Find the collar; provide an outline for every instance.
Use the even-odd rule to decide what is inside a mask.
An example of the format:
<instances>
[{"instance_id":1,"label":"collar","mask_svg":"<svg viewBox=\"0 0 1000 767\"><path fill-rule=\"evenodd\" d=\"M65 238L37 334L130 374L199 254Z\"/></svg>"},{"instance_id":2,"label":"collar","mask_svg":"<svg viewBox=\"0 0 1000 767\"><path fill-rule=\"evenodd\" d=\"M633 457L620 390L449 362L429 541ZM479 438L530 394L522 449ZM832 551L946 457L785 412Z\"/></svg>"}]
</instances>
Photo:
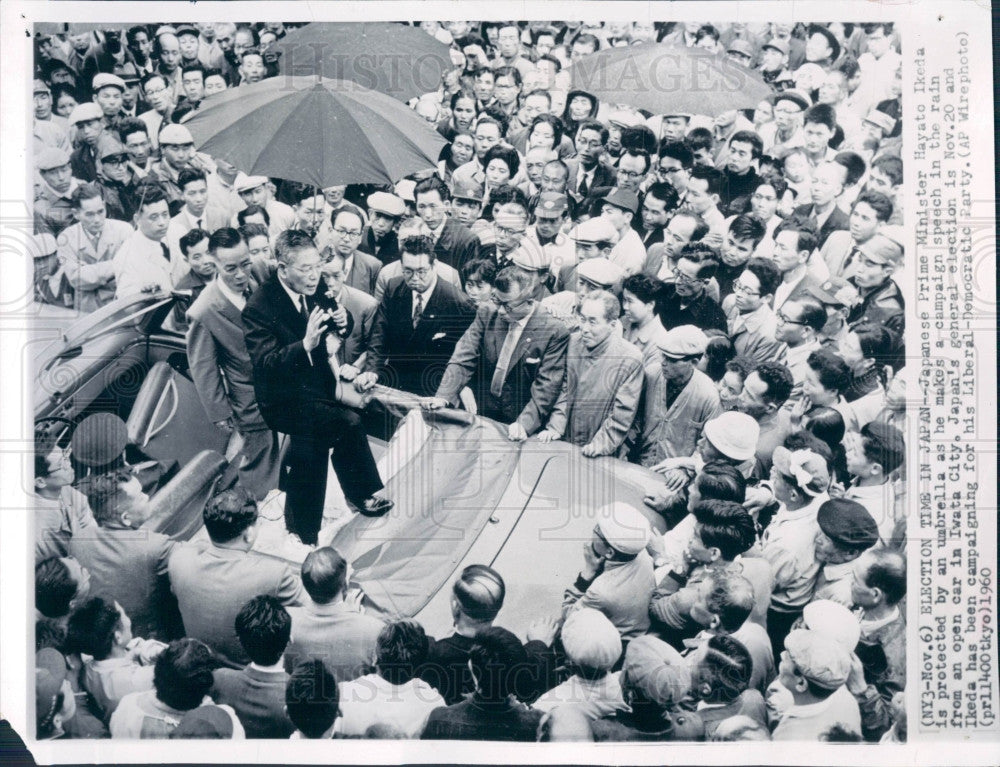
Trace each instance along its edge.
<instances>
[{"instance_id":1,"label":"collar","mask_svg":"<svg viewBox=\"0 0 1000 767\"><path fill-rule=\"evenodd\" d=\"M221 294L235 306L236 308L241 310L245 306L246 300L242 294L237 294L220 279L216 277L215 282Z\"/></svg>"},{"instance_id":2,"label":"collar","mask_svg":"<svg viewBox=\"0 0 1000 767\"><path fill-rule=\"evenodd\" d=\"M326 617L350 613L343 601L320 604L314 602L310 599L305 606L306 611L315 616Z\"/></svg>"},{"instance_id":3,"label":"collar","mask_svg":"<svg viewBox=\"0 0 1000 767\"><path fill-rule=\"evenodd\" d=\"M283 665L284 661L281 657L276 664L269 666L264 666L251 662L247 668L260 674L275 675L280 675L285 673Z\"/></svg>"},{"instance_id":4,"label":"collar","mask_svg":"<svg viewBox=\"0 0 1000 767\"><path fill-rule=\"evenodd\" d=\"M900 616L898 605L892 609L888 615L881 619L865 620L863 610L859 615L859 622L862 636L869 636L879 630L897 620Z\"/></svg>"},{"instance_id":5,"label":"collar","mask_svg":"<svg viewBox=\"0 0 1000 767\"><path fill-rule=\"evenodd\" d=\"M644 326L635 330L634 335L635 339L644 345L650 343L654 335L664 333L665 329L659 316L654 315L650 321Z\"/></svg>"},{"instance_id":6,"label":"collar","mask_svg":"<svg viewBox=\"0 0 1000 767\"><path fill-rule=\"evenodd\" d=\"M425 311L432 294L434 291L438 282L438 278L436 270L434 270L431 284L426 290L419 292L422 299L423 307Z\"/></svg>"},{"instance_id":7,"label":"collar","mask_svg":"<svg viewBox=\"0 0 1000 767\"><path fill-rule=\"evenodd\" d=\"M536 301L527 315L512 323L508 321L508 325L512 327L517 326L523 331L526 326L533 316L536 311L539 303Z\"/></svg>"},{"instance_id":8,"label":"collar","mask_svg":"<svg viewBox=\"0 0 1000 767\"><path fill-rule=\"evenodd\" d=\"M615 333L613 330L604 340L597 344L594 348L590 349L583 345L584 357L588 359L596 359L604 356L612 342Z\"/></svg>"},{"instance_id":9,"label":"collar","mask_svg":"<svg viewBox=\"0 0 1000 767\"><path fill-rule=\"evenodd\" d=\"M823 568L823 574L828 582L843 580L852 574L856 563L856 559L851 561L837 564L826 564Z\"/></svg>"},{"instance_id":10,"label":"collar","mask_svg":"<svg viewBox=\"0 0 1000 767\"><path fill-rule=\"evenodd\" d=\"M57 192L43 177L42 182L55 198L67 200L71 200L74 192L81 182L76 177L71 177L69 189L64 193Z\"/></svg>"},{"instance_id":11,"label":"collar","mask_svg":"<svg viewBox=\"0 0 1000 767\"><path fill-rule=\"evenodd\" d=\"M163 239L159 240L154 240L148 236L139 229L136 229L135 232L141 237L148 242L160 249L160 246L166 244Z\"/></svg>"},{"instance_id":12,"label":"collar","mask_svg":"<svg viewBox=\"0 0 1000 767\"><path fill-rule=\"evenodd\" d=\"M297 311L299 310L301 304L300 299L303 295L293 291L279 275L277 278L279 283L286 293Z\"/></svg>"},{"instance_id":13,"label":"collar","mask_svg":"<svg viewBox=\"0 0 1000 767\"><path fill-rule=\"evenodd\" d=\"M885 491L885 483L874 485L862 485L856 484L856 480L847 488L846 497L850 499L875 500L881 499Z\"/></svg>"},{"instance_id":14,"label":"collar","mask_svg":"<svg viewBox=\"0 0 1000 767\"><path fill-rule=\"evenodd\" d=\"M815 519L819 506L830 498L825 492L812 499L810 503L799 509L792 511L783 506L779 510L776 515L774 521L802 521Z\"/></svg>"},{"instance_id":15,"label":"collar","mask_svg":"<svg viewBox=\"0 0 1000 767\"><path fill-rule=\"evenodd\" d=\"M789 718L808 718L819 717L829 708L833 705L830 701L835 701L835 695L831 695L825 699L815 703L802 705L795 704L784 712L783 716Z\"/></svg>"}]
</instances>

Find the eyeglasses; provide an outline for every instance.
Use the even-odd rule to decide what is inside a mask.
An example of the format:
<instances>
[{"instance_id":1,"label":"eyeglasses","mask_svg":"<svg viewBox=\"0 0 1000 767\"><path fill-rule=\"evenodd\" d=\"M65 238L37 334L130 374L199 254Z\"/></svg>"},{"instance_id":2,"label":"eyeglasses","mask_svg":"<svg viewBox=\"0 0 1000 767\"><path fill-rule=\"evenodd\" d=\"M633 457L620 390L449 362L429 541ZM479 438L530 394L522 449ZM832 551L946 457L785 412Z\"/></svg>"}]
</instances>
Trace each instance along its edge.
<instances>
[{"instance_id":1,"label":"eyeglasses","mask_svg":"<svg viewBox=\"0 0 1000 767\"><path fill-rule=\"evenodd\" d=\"M751 196L751 200L774 202L778 199L774 196L770 196L755 192Z\"/></svg>"},{"instance_id":2,"label":"eyeglasses","mask_svg":"<svg viewBox=\"0 0 1000 767\"><path fill-rule=\"evenodd\" d=\"M681 272L677 271L675 273L675 280L677 283L692 284L700 283L705 281L703 278L693 277L687 275Z\"/></svg>"},{"instance_id":3,"label":"eyeglasses","mask_svg":"<svg viewBox=\"0 0 1000 767\"><path fill-rule=\"evenodd\" d=\"M116 165L124 165L127 161L127 157L123 155L116 155L103 158L102 161L103 164Z\"/></svg>"},{"instance_id":4,"label":"eyeglasses","mask_svg":"<svg viewBox=\"0 0 1000 767\"><path fill-rule=\"evenodd\" d=\"M522 298L511 300L500 300L495 294L490 296L490 301L495 305L503 308L507 310L520 306L527 302L530 299Z\"/></svg>"},{"instance_id":5,"label":"eyeglasses","mask_svg":"<svg viewBox=\"0 0 1000 767\"><path fill-rule=\"evenodd\" d=\"M417 269L412 269L403 267L401 271L404 277L408 278L416 276L422 278L428 276L432 271L431 267L424 267Z\"/></svg>"},{"instance_id":6,"label":"eyeglasses","mask_svg":"<svg viewBox=\"0 0 1000 767\"><path fill-rule=\"evenodd\" d=\"M804 325L805 323L791 319L784 312L780 311L776 313L777 321L783 324L787 324Z\"/></svg>"},{"instance_id":7,"label":"eyeglasses","mask_svg":"<svg viewBox=\"0 0 1000 767\"><path fill-rule=\"evenodd\" d=\"M361 230L349 230L338 227L334 227L333 231L340 236L353 238L361 236Z\"/></svg>"},{"instance_id":8,"label":"eyeglasses","mask_svg":"<svg viewBox=\"0 0 1000 767\"><path fill-rule=\"evenodd\" d=\"M508 227L497 224L494 224L495 228L497 234L509 237L522 237L526 234L526 229L512 229Z\"/></svg>"},{"instance_id":9,"label":"eyeglasses","mask_svg":"<svg viewBox=\"0 0 1000 767\"><path fill-rule=\"evenodd\" d=\"M732 287L734 290L748 296L759 296L760 292L752 289L744 283L738 280L733 283Z\"/></svg>"},{"instance_id":10,"label":"eyeglasses","mask_svg":"<svg viewBox=\"0 0 1000 767\"><path fill-rule=\"evenodd\" d=\"M321 274L322 268L322 264L313 264L315 265L301 266L294 266L286 265L287 268L308 276Z\"/></svg>"},{"instance_id":11,"label":"eyeglasses","mask_svg":"<svg viewBox=\"0 0 1000 767\"><path fill-rule=\"evenodd\" d=\"M645 172L641 172L629 171L618 170L618 176L633 179L643 178L646 174Z\"/></svg>"}]
</instances>

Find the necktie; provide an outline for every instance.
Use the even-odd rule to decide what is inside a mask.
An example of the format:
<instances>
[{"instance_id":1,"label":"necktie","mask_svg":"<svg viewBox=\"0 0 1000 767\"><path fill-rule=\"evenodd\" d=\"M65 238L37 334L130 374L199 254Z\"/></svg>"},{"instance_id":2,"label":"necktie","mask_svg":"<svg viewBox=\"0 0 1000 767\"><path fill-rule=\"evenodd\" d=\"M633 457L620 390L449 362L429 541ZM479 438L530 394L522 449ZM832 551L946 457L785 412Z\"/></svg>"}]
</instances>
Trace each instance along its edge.
<instances>
[{"instance_id":1,"label":"necktie","mask_svg":"<svg viewBox=\"0 0 1000 767\"><path fill-rule=\"evenodd\" d=\"M416 328L420 320L423 309L423 299L421 293L415 292L414 294L414 310L412 320L413 327Z\"/></svg>"},{"instance_id":2,"label":"necktie","mask_svg":"<svg viewBox=\"0 0 1000 767\"><path fill-rule=\"evenodd\" d=\"M306 299L304 295L299 295L299 302L300 304L299 309L300 313L305 320L308 321L309 315L309 310L307 304Z\"/></svg>"},{"instance_id":3,"label":"necktie","mask_svg":"<svg viewBox=\"0 0 1000 767\"><path fill-rule=\"evenodd\" d=\"M196 221L196 228L198 229L202 229L202 218L198 218Z\"/></svg>"},{"instance_id":4,"label":"necktie","mask_svg":"<svg viewBox=\"0 0 1000 767\"><path fill-rule=\"evenodd\" d=\"M586 174L581 167L581 178L580 183L578 189L578 193L580 197L584 198L588 195L589 189L587 182Z\"/></svg>"},{"instance_id":5,"label":"necktie","mask_svg":"<svg viewBox=\"0 0 1000 767\"><path fill-rule=\"evenodd\" d=\"M242 294L243 298L247 300L251 297L252 291L251 289L248 285L244 290Z\"/></svg>"},{"instance_id":6,"label":"necktie","mask_svg":"<svg viewBox=\"0 0 1000 767\"><path fill-rule=\"evenodd\" d=\"M496 368L491 383L490 393L495 397L500 398L504 381L505 380L517 340L514 330L514 325L508 323L505 338L499 354Z\"/></svg>"},{"instance_id":7,"label":"necktie","mask_svg":"<svg viewBox=\"0 0 1000 767\"><path fill-rule=\"evenodd\" d=\"M165 244L161 242L160 245L163 256L169 263L171 259L170 257L170 253L168 248Z\"/></svg>"}]
</instances>

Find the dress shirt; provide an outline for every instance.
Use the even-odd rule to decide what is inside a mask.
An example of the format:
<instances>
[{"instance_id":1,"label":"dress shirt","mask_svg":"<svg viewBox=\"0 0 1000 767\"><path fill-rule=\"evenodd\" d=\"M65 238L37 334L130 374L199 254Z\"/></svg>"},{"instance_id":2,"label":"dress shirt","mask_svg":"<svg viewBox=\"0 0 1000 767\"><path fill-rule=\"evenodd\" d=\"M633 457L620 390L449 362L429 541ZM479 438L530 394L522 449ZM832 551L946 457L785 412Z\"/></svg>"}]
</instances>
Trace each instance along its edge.
<instances>
[{"instance_id":1,"label":"dress shirt","mask_svg":"<svg viewBox=\"0 0 1000 767\"><path fill-rule=\"evenodd\" d=\"M148 285L154 284L159 286L160 290L169 291L173 286L174 282L171 275L171 265L164 241L156 241L149 238L137 229L128 239L124 241L113 259L116 285L116 297L138 294Z\"/></svg>"},{"instance_id":2,"label":"dress shirt","mask_svg":"<svg viewBox=\"0 0 1000 767\"><path fill-rule=\"evenodd\" d=\"M817 517L819 506L830 498L825 492L817 496L807 505L795 511L790 511L783 507L776 513L763 535L762 555L771 565L776 584L772 593L772 609L782 612L794 612L804 607L812 597L815 583L820 567L815 557L814 541L819 528Z\"/></svg>"}]
</instances>

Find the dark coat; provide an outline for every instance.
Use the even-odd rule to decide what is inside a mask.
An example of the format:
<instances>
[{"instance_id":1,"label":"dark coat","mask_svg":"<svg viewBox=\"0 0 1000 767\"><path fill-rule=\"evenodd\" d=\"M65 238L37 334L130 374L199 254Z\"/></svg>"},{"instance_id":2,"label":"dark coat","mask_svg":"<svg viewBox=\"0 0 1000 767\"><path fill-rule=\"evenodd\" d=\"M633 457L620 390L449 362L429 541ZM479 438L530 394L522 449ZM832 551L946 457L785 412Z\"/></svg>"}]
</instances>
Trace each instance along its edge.
<instances>
[{"instance_id":1,"label":"dark coat","mask_svg":"<svg viewBox=\"0 0 1000 767\"><path fill-rule=\"evenodd\" d=\"M529 708L523 704L505 701L500 703L489 703L473 695L469 699L447 707L438 708L431 712L420 739L455 740L478 740L526 742L535 741L539 723L543 715L542 711Z\"/></svg>"},{"instance_id":2,"label":"dark coat","mask_svg":"<svg viewBox=\"0 0 1000 767\"><path fill-rule=\"evenodd\" d=\"M839 207L835 207L822 226L818 230L818 240L817 247L821 248L829 236L835 231L848 231L850 226L849 215L843 211ZM811 220L815 226L816 220L814 212L814 207L811 203L794 208L795 217Z\"/></svg>"}]
</instances>

